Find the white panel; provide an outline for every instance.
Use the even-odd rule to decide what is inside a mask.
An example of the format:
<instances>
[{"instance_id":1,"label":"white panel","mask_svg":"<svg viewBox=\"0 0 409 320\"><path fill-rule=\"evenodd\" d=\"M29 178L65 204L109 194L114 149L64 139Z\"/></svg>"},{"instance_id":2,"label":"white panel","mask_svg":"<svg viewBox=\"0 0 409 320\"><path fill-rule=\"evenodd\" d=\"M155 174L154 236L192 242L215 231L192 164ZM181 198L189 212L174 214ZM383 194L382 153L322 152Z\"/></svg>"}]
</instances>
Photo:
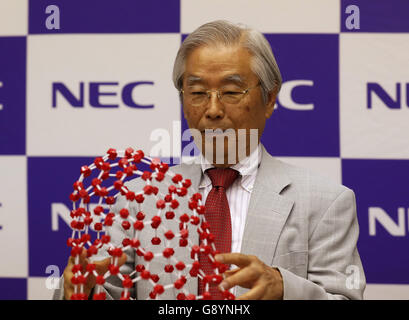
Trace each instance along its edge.
<instances>
[{"instance_id":1,"label":"white panel","mask_svg":"<svg viewBox=\"0 0 409 320\"><path fill-rule=\"evenodd\" d=\"M409 35L405 34L348 34L340 35L340 118L341 140L341 157L346 158L360 158L393 159L409 158L409 109L406 105L407 98L406 85L408 79L409 61L408 57L409 47ZM396 84L401 85L401 109L390 109L376 94L372 94L372 108L368 108L367 99L367 86L368 82L377 83L390 95L392 99L396 99Z\"/></svg>"},{"instance_id":2,"label":"white panel","mask_svg":"<svg viewBox=\"0 0 409 320\"><path fill-rule=\"evenodd\" d=\"M264 33L336 33L340 31L340 4L338 0L311 0L307 1L297 0L225 0L221 1L217 0L181 0L181 27L182 33L190 33L202 24L215 20L223 19L238 23L243 23Z\"/></svg>"},{"instance_id":3,"label":"white panel","mask_svg":"<svg viewBox=\"0 0 409 320\"><path fill-rule=\"evenodd\" d=\"M27 289L28 291L27 296L28 300L51 300L54 292L54 289L48 289L46 285L47 281L47 277L31 277L29 278L28 279Z\"/></svg>"},{"instance_id":4,"label":"white panel","mask_svg":"<svg viewBox=\"0 0 409 320\"><path fill-rule=\"evenodd\" d=\"M180 43L180 34L163 34L105 35L62 35L28 36L27 106L27 154L32 155L98 155L106 151L109 146L121 149L130 146L141 148L147 153L158 142L150 141L152 130L163 129L172 134L174 120L180 121L180 105L177 92L172 83L171 76L174 59ZM72 107L60 93L56 94L57 102L56 107L52 107L52 85L56 82L62 82L78 99L80 95L80 83L84 82L84 102L81 107ZM118 82L119 85L102 86L100 92L112 92L115 96L101 96L100 102L104 104L117 104L120 108L93 108L89 101L89 82ZM132 92L132 98L135 103L155 106L151 109L132 108L125 105L122 98L123 89L127 84L139 81L151 81L155 84L137 86ZM175 156L180 156L180 149ZM167 153L162 156L172 156Z\"/></svg>"},{"instance_id":5,"label":"white panel","mask_svg":"<svg viewBox=\"0 0 409 320\"><path fill-rule=\"evenodd\" d=\"M338 158L330 158L308 157L278 157L276 158L293 165L305 168L316 174L326 177L337 183L342 184L341 167L341 160Z\"/></svg>"},{"instance_id":6,"label":"white panel","mask_svg":"<svg viewBox=\"0 0 409 320\"><path fill-rule=\"evenodd\" d=\"M21 36L27 35L28 31L28 0L0 0L0 36Z\"/></svg>"},{"instance_id":7,"label":"white panel","mask_svg":"<svg viewBox=\"0 0 409 320\"><path fill-rule=\"evenodd\" d=\"M395 285L385 284L368 284L364 293L364 299L369 300L409 300L409 285L401 285L393 284Z\"/></svg>"},{"instance_id":8,"label":"white panel","mask_svg":"<svg viewBox=\"0 0 409 320\"><path fill-rule=\"evenodd\" d=\"M0 156L0 209L0 255L2 263L0 263L0 277L28 277L28 222L27 205L26 176L27 170L26 157L22 156Z\"/></svg>"}]
</instances>

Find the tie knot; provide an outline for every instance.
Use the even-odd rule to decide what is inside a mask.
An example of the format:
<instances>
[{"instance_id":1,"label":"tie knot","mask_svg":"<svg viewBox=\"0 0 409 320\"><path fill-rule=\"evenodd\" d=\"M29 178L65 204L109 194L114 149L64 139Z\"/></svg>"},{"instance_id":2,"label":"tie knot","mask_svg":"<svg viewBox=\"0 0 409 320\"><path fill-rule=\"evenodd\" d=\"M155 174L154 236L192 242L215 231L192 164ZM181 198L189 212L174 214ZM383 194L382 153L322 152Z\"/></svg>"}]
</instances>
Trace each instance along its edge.
<instances>
[{"instance_id":1,"label":"tie knot","mask_svg":"<svg viewBox=\"0 0 409 320\"><path fill-rule=\"evenodd\" d=\"M212 183L213 188L214 187L223 187L226 191L238 176L239 172L233 169L229 168L211 168L213 169L209 169L206 171Z\"/></svg>"}]
</instances>

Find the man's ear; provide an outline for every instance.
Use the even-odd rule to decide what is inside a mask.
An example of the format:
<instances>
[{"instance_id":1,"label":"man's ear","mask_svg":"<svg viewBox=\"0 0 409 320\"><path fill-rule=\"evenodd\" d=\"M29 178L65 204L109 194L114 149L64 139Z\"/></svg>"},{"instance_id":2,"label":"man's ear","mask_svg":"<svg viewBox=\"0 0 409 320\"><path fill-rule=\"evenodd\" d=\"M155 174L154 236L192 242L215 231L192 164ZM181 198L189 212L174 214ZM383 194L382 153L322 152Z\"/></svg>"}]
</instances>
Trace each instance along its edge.
<instances>
[{"instance_id":1,"label":"man's ear","mask_svg":"<svg viewBox=\"0 0 409 320\"><path fill-rule=\"evenodd\" d=\"M278 92L278 88L276 87L268 93L268 100L266 105L266 109L265 113L266 119L269 119L271 116L274 110L275 105Z\"/></svg>"}]
</instances>

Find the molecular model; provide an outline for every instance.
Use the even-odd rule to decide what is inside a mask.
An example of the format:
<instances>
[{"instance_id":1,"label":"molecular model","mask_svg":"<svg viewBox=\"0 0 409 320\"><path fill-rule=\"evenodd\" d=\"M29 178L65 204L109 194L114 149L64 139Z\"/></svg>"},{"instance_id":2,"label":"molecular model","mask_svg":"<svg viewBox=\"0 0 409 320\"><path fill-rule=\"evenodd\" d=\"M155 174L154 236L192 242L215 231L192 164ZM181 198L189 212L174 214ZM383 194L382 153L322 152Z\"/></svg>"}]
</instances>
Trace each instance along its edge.
<instances>
[{"instance_id":1,"label":"molecular model","mask_svg":"<svg viewBox=\"0 0 409 320\"><path fill-rule=\"evenodd\" d=\"M128 148L124 151L117 151L111 147L103 157L97 157L92 164L82 166L80 178L73 184L74 192L69 196L73 204L71 215L71 236L67 241L75 264L72 270L74 275L71 280L74 287L73 300L84 300L89 298L84 292L84 287L91 274L95 277L96 284L91 297L95 300L106 300L106 294L103 286L108 277L118 277L123 287L121 299L125 300L132 299L130 289L145 281L151 288L148 299L159 299L166 290L173 290L178 300L213 299L209 289L210 284L217 285L223 280L222 274L229 267L216 261L214 257L217 253L214 243L214 238L205 219L205 207L200 193L189 192L191 181L178 174L172 173L167 163L145 156L143 151ZM134 250L137 262L134 270L128 274L122 274L118 261L125 251ZM101 250L111 259L109 267L105 274L98 274L95 264L90 261ZM197 296L188 290L187 281L198 281L198 277L204 283L204 293ZM199 256L205 254L212 263L214 273L206 275L202 270L199 260ZM123 231L122 243L115 245L111 242L111 230L114 226ZM130 190L125 182L138 177L143 186L141 190ZM175 252L176 246L188 252L189 261L179 261ZM156 260L164 264L161 272L153 273L149 266ZM149 199L156 204L155 212L144 212L144 203ZM80 255L85 249L88 263L84 266L80 264ZM222 292L223 297L230 300L236 298L227 290ZM149 234L150 243L142 243L142 234ZM199 243L194 243L188 235L198 235ZM188 205L183 210L180 205L184 197ZM152 171L141 171L138 167L149 167ZM172 277L164 277L170 273Z\"/></svg>"}]
</instances>

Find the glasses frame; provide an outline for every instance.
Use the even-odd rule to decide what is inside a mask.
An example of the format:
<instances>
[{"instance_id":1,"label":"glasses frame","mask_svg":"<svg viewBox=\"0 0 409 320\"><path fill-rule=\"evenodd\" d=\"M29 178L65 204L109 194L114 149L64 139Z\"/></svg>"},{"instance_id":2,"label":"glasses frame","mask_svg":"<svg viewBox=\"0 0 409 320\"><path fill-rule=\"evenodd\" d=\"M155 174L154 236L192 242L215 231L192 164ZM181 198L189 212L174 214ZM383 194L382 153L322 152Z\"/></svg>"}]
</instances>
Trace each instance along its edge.
<instances>
[{"instance_id":1,"label":"glasses frame","mask_svg":"<svg viewBox=\"0 0 409 320\"><path fill-rule=\"evenodd\" d=\"M208 101L207 99L206 103L196 105L199 106L208 104L211 98L211 93L216 92L220 103L224 104L221 99L221 93L219 92L223 91L220 89L216 89L218 90L207 90L205 91L207 95ZM257 85L253 86L241 91L237 91L237 93L239 93L243 94L237 104L241 102L244 97L250 90L255 88L261 85L260 81ZM181 90L180 88L179 93L183 95L185 92L182 88Z\"/></svg>"}]
</instances>

